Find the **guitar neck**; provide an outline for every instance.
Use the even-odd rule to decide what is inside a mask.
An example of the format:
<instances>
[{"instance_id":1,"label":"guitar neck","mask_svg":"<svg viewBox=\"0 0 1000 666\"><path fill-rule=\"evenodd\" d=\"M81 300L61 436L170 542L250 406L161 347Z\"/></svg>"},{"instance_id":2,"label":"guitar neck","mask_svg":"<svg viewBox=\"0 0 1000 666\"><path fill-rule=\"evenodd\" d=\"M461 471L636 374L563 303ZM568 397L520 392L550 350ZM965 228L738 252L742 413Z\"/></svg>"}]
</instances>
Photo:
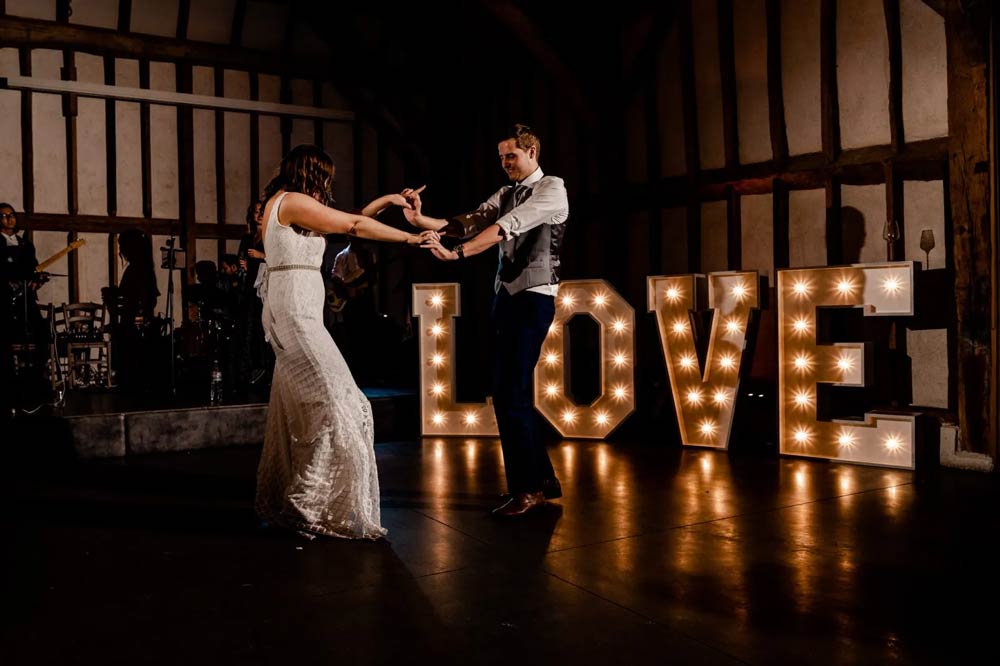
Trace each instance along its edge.
<instances>
[{"instance_id":1,"label":"guitar neck","mask_svg":"<svg viewBox=\"0 0 1000 666\"><path fill-rule=\"evenodd\" d=\"M78 248L85 243L85 240L82 239L75 241L66 247L60 250L42 262L38 264L36 271L43 271L60 259Z\"/></svg>"}]
</instances>

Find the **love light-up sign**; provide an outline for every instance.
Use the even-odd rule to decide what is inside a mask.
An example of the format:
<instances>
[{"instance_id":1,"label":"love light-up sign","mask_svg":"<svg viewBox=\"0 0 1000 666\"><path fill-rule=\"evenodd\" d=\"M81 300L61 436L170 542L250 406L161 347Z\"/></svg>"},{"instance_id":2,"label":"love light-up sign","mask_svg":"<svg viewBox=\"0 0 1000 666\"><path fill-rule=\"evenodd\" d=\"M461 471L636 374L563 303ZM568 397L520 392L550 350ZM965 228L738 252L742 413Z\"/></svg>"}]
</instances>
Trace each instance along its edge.
<instances>
[{"instance_id":1,"label":"love light-up sign","mask_svg":"<svg viewBox=\"0 0 1000 666\"><path fill-rule=\"evenodd\" d=\"M698 308L698 284L704 281L704 275L656 276L647 278L648 310L655 313L662 347L672 390L682 443L686 445L706 446L725 449L728 445L751 311L758 307L758 274L754 271L714 273L708 276L708 307L714 309L714 313L704 368L699 363L690 313Z\"/></svg>"},{"instance_id":2,"label":"love light-up sign","mask_svg":"<svg viewBox=\"0 0 1000 666\"><path fill-rule=\"evenodd\" d=\"M865 348L863 343L817 344L817 309L825 307L862 307L866 316L896 316L913 314L913 262L888 263L778 271L779 371L779 449L781 453L905 468L914 467L915 420L913 416L869 413L863 421L818 421L816 409L816 390L819 382L847 386L864 386Z\"/></svg>"}]
</instances>

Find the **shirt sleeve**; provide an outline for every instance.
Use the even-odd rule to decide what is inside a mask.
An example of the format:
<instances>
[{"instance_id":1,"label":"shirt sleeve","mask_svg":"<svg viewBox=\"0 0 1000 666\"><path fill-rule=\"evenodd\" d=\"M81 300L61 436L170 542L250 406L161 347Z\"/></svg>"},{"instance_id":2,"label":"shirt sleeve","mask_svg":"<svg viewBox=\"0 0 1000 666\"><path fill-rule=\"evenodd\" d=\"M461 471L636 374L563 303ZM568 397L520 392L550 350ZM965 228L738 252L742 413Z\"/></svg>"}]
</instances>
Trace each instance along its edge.
<instances>
[{"instance_id":1,"label":"shirt sleeve","mask_svg":"<svg viewBox=\"0 0 1000 666\"><path fill-rule=\"evenodd\" d=\"M535 184L530 197L494 222L502 229L507 240L526 232L543 224L563 224L569 217L568 201L563 179L555 177L547 177Z\"/></svg>"}]
</instances>

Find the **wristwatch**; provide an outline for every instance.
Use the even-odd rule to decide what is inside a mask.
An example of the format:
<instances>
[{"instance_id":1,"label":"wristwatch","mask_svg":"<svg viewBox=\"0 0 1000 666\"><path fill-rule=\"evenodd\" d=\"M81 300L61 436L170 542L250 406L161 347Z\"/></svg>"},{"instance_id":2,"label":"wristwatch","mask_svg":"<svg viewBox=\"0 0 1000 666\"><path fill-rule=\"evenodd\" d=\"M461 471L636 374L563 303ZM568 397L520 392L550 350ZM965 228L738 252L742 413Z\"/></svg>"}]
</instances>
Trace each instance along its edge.
<instances>
[{"instance_id":1,"label":"wristwatch","mask_svg":"<svg viewBox=\"0 0 1000 666\"><path fill-rule=\"evenodd\" d=\"M459 259L465 259L464 250L464 244L459 244L455 246L454 250L458 256Z\"/></svg>"}]
</instances>

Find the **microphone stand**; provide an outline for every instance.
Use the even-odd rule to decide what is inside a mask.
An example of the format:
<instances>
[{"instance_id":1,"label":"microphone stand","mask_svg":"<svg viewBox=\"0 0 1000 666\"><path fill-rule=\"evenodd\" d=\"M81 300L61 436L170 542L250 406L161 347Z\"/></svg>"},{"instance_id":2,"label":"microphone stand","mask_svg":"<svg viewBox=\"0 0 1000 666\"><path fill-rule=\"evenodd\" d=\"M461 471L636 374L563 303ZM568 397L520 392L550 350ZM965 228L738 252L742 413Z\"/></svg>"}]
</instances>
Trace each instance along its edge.
<instances>
[{"instance_id":1,"label":"microphone stand","mask_svg":"<svg viewBox=\"0 0 1000 666\"><path fill-rule=\"evenodd\" d=\"M168 284L167 287L167 302L165 310L169 340L170 366L170 387L172 397L176 398L177 392L176 383L175 360L174 319L174 287L175 251L174 249L175 239L172 233L166 242L168 250L167 255Z\"/></svg>"}]
</instances>

